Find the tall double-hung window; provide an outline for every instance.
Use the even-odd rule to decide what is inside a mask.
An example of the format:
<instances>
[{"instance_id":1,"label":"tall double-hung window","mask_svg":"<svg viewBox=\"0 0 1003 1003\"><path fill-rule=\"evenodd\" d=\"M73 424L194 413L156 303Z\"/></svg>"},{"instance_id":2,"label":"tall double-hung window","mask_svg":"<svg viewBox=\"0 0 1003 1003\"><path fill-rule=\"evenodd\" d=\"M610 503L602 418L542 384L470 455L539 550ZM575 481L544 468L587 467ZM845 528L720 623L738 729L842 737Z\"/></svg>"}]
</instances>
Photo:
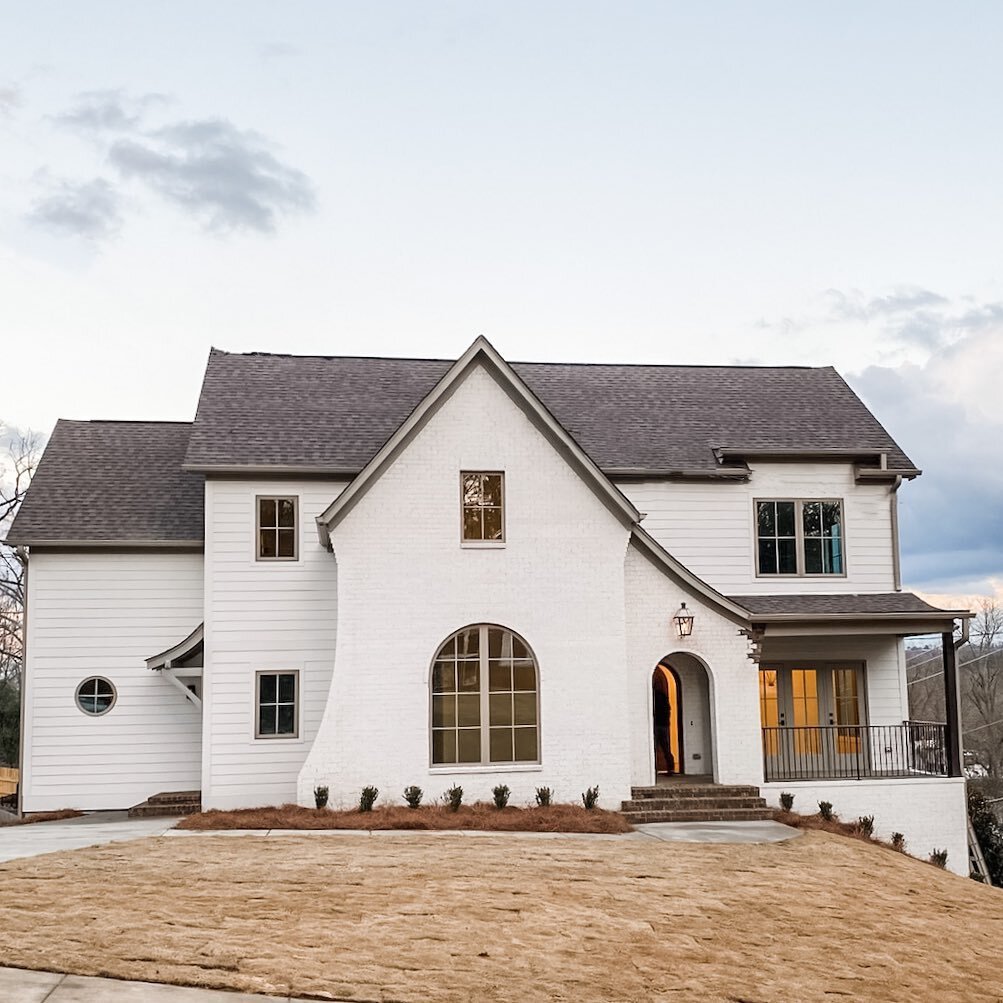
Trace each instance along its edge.
<instances>
[{"instance_id":1,"label":"tall double-hung window","mask_svg":"<svg viewBox=\"0 0 1003 1003\"><path fill-rule=\"evenodd\" d=\"M757 548L757 573L761 576L808 576L845 574L845 539L842 501L835 499L809 500L785 500L760 500L756 502Z\"/></svg>"}]
</instances>

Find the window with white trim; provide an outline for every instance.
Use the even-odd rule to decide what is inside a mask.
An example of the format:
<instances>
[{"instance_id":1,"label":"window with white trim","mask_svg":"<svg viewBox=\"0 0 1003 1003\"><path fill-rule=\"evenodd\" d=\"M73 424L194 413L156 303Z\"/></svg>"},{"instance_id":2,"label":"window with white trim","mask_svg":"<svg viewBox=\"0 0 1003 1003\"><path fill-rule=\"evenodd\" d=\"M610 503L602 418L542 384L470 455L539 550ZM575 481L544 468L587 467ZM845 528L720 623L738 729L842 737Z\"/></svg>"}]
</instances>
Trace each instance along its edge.
<instances>
[{"instance_id":1,"label":"window with white trim","mask_svg":"<svg viewBox=\"0 0 1003 1003\"><path fill-rule=\"evenodd\" d=\"M298 498L294 496L258 496L256 500L256 558L261 561L289 561L297 559L297 532Z\"/></svg>"},{"instance_id":2,"label":"window with white trim","mask_svg":"<svg viewBox=\"0 0 1003 1003\"><path fill-rule=\"evenodd\" d=\"M845 542L843 508L841 499L800 500L782 499L778 500L760 500L756 502L757 542L756 563L758 576L816 576L845 574Z\"/></svg>"},{"instance_id":3,"label":"window with white trim","mask_svg":"<svg viewBox=\"0 0 1003 1003\"><path fill-rule=\"evenodd\" d=\"M431 672L431 761L433 766L456 764L462 766L539 762L539 697L537 663L527 644L510 630L499 626L483 624L465 628L448 638L436 653Z\"/></svg>"},{"instance_id":4,"label":"window with white trim","mask_svg":"<svg viewBox=\"0 0 1003 1003\"><path fill-rule=\"evenodd\" d=\"M504 542L503 474L499 472L462 472L461 477L461 504L462 508L461 531L461 541L466 542Z\"/></svg>"},{"instance_id":5,"label":"window with white trim","mask_svg":"<svg viewBox=\"0 0 1003 1003\"><path fill-rule=\"evenodd\" d=\"M298 733L299 671L261 671L256 674L256 738L296 738Z\"/></svg>"}]
</instances>

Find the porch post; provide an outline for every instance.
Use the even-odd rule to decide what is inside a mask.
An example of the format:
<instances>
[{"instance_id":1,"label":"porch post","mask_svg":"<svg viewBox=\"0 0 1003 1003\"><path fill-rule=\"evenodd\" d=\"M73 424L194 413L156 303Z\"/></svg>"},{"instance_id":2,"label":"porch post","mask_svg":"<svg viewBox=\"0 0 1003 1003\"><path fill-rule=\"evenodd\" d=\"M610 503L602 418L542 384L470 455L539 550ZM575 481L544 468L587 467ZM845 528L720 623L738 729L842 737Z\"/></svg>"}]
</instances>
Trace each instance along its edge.
<instances>
[{"instance_id":1,"label":"porch post","mask_svg":"<svg viewBox=\"0 0 1003 1003\"><path fill-rule=\"evenodd\" d=\"M943 632L942 637L942 644L944 675L946 722L945 734L948 776L959 777L963 775L963 739L956 655L953 632Z\"/></svg>"}]
</instances>

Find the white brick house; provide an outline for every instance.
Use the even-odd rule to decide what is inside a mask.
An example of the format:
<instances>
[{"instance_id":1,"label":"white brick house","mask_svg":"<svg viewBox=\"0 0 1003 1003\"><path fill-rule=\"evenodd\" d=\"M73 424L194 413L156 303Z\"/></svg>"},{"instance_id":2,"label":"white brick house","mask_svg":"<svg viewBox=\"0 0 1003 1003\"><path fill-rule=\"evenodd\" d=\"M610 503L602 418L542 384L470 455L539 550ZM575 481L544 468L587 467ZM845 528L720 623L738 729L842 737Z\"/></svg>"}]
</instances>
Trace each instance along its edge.
<instances>
[{"instance_id":1,"label":"white brick house","mask_svg":"<svg viewBox=\"0 0 1003 1003\"><path fill-rule=\"evenodd\" d=\"M900 588L895 508L898 485L920 473L833 370L804 368L509 365L481 338L457 362L211 354L194 423L59 422L8 540L22 548L28 567L22 810L127 808L159 792L199 790L206 808L312 801L314 785L328 785L333 805L352 805L368 783L393 800L410 783L433 795L458 782L472 800L504 781L522 803L544 784L569 801L596 783L609 808L676 774L759 788L770 803L788 789L806 811L824 797L845 817L873 813L879 835L901 830L917 854L945 847L954 870L967 870L964 794L956 713L944 726L909 723L903 638L924 632L950 635L964 611L938 611ZM945 676L952 708L957 688L949 643Z\"/></svg>"}]
</instances>

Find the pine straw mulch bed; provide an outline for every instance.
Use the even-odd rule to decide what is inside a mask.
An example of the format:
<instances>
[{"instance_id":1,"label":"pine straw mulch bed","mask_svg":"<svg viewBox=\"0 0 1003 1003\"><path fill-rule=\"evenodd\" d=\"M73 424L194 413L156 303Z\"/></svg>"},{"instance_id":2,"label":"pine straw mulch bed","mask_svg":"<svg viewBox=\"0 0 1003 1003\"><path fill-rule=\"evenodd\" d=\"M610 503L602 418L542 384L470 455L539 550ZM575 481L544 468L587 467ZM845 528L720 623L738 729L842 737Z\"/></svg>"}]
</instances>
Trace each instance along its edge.
<instances>
[{"instance_id":1,"label":"pine straw mulch bed","mask_svg":"<svg viewBox=\"0 0 1003 1003\"><path fill-rule=\"evenodd\" d=\"M664 843L644 837L590 842L579 838L524 839L513 835L459 839L446 834L392 833L360 839L333 834L266 837L250 835L154 837L0 864L0 965L327 999L413 1003L421 1001L517 1003L665 1000L821 1003L839 998L864 1003L1000 1000L999 945L1003 940L1003 893L917 862L907 856L816 830L785 842L749 845Z\"/></svg>"},{"instance_id":2,"label":"pine straw mulch bed","mask_svg":"<svg viewBox=\"0 0 1003 1003\"><path fill-rule=\"evenodd\" d=\"M898 853L908 854L908 846L904 841L899 846L874 836L860 825L859 821L849 822L842 821L835 815L827 820L819 813L806 815L793 811L780 809L773 812L774 820L785 825L807 831L821 831L854 839ZM932 856L925 861L933 864ZM1003 1001L1003 992L999 998Z\"/></svg>"},{"instance_id":3,"label":"pine straw mulch bed","mask_svg":"<svg viewBox=\"0 0 1003 1003\"><path fill-rule=\"evenodd\" d=\"M275 829L325 830L330 829L379 830L470 830L592 833L624 833L632 831L632 826L618 813L599 809L587 810L580 806L564 804L545 807L524 808L509 806L499 810L494 804L478 803L462 806L455 812L442 805L421 806L415 809L399 806L374 807L371 811L318 809L289 804L281 806L231 810L211 810L185 817L176 827L191 830L247 829L252 830Z\"/></svg>"}]
</instances>

